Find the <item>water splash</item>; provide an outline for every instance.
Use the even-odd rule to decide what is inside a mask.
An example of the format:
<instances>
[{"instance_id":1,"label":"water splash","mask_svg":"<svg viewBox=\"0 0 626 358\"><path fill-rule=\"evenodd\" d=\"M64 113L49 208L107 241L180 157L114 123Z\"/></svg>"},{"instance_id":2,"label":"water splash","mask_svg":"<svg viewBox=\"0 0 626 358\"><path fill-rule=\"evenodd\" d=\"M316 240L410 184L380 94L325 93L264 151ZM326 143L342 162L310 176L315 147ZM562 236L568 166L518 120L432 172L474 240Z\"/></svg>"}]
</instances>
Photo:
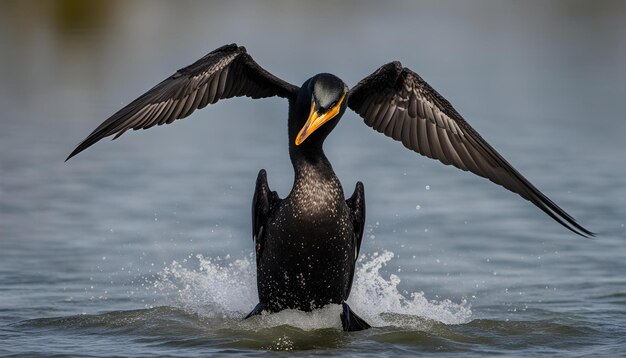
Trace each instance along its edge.
<instances>
[{"instance_id":1,"label":"water splash","mask_svg":"<svg viewBox=\"0 0 626 358\"><path fill-rule=\"evenodd\" d=\"M256 287L256 268L252 260L245 258L228 262L229 257L206 258L201 255L196 255L199 265L197 269L190 269L175 261L158 274L158 279L155 283L155 287L164 293L169 300L168 304L211 318L223 318L238 317L250 310L258 303L258 299Z\"/></svg>"},{"instance_id":2,"label":"water splash","mask_svg":"<svg viewBox=\"0 0 626 358\"><path fill-rule=\"evenodd\" d=\"M175 261L159 273L155 286L169 300L168 304L208 318L217 318L229 328L254 329L287 325L306 330L334 327L340 330L341 324L339 317L342 308L338 305L328 305L322 309L311 312L303 312L295 310L287 310L274 314L266 314L244 321L240 319L258 303L256 284L256 268L252 257L234 260L218 258L208 258L197 254L198 268L189 268ZM348 302L354 311L374 326L394 326L412 329L420 329L431 323L460 324L469 322L472 313L468 303L464 300L460 303L455 303L448 300L438 301L425 299L423 291L404 294L397 289L401 278L393 274L386 280L380 273L381 268L394 258L394 253L387 251L366 256L362 256L357 264L354 284Z\"/></svg>"},{"instance_id":3,"label":"water splash","mask_svg":"<svg viewBox=\"0 0 626 358\"><path fill-rule=\"evenodd\" d=\"M415 320L415 318L440 322L446 324L460 324L469 322L472 314L469 303L465 300L460 303L455 303L447 299L440 301L433 300L429 301L422 292L413 292L407 295L398 290L398 286L401 281L397 275L391 274L388 280L383 277L380 272L381 268L394 258L394 252L384 251L380 254L376 253L361 257L358 263L354 283L348 303L363 317L372 325L381 326L391 325L400 326L412 326L420 320Z\"/></svg>"}]
</instances>

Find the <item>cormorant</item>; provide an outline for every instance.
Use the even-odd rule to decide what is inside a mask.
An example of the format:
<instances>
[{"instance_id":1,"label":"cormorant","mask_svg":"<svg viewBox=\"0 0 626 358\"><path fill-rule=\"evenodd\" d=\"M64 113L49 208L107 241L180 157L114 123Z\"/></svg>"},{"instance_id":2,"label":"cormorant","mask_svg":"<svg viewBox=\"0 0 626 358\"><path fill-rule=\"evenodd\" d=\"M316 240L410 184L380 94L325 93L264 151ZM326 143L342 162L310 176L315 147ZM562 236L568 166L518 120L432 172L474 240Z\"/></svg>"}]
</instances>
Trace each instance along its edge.
<instances>
[{"instance_id":1,"label":"cormorant","mask_svg":"<svg viewBox=\"0 0 626 358\"><path fill-rule=\"evenodd\" d=\"M69 155L69 159L106 136L115 135L114 140L129 129L146 129L156 125L169 124L221 99L244 96L255 98L277 96L288 99L289 105L288 129L290 158L295 172L293 188L286 198L280 199L277 193L269 188L264 169L259 172L252 204L252 228L257 264L257 285L260 302L248 316L258 314L264 310L275 312L290 308L308 311L332 303L343 304L342 322L344 330L358 330L368 328L368 324L352 312L345 302L349 296L365 223L364 185L358 181L353 195L346 201L342 186L323 150L324 140L337 124L347 107L358 113L368 126L400 142L407 148L428 157L489 179L528 200L560 224L577 234L587 237L594 235L538 190L489 145L461 116L450 103L414 72L397 62L385 64L351 89L338 77L324 73L313 76L299 88L274 76L259 66L243 48L233 44L216 49L194 63L178 71L114 114L100 125Z\"/></svg>"}]
</instances>

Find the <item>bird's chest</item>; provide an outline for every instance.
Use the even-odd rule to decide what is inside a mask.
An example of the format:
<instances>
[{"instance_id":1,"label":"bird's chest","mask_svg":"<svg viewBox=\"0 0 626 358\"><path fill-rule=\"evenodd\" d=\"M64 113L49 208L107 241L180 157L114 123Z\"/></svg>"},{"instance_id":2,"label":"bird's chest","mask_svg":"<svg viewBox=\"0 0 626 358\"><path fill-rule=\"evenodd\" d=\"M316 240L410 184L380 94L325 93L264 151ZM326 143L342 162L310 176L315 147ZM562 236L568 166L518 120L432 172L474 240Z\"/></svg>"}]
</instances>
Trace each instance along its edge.
<instances>
[{"instance_id":1,"label":"bird's chest","mask_svg":"<svg viewBox=\"0 0 626 358\"><path fill-rule=\"evenodd\" d=\"M275 225L270 225L281 231L280 236L291 241L327 240L342 239L351 235L349 231L350 227L349 212L339 180L303 180L295 183L291 193L277 212L273 221Z\"/></svg>"},{"instance_id":2,"label":"bird's chest","mask_svg":"<svg viewBox=\"0 0 626 358\"><path fill-rule=\"evenodd\" d=\"M320 178L314 175L312 175L295 182L294 186L287 200L286 210L285 214L289 215L294 222L310 223L314 225L328 225L336 222L348 214L348 210L341 185L336 177L330 178Z\"/></svg>"}]
</instances>

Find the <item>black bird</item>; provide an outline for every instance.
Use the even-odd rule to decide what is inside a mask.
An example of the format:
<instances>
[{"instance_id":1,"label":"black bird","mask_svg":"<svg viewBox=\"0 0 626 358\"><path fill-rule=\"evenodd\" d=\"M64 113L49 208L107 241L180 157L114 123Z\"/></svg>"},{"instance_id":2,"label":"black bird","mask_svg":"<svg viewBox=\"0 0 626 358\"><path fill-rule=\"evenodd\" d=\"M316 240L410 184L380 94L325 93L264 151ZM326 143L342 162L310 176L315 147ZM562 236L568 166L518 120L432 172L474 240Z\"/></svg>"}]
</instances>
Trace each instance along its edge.
<instances>
[{"instance_id":1,"label":"black bird","mask_svg":"<svg viewBox=\"0 0 626 358\"><path fill-rule=\"evenodd\" d=\"M345 302L349 296L365 223L364 185L358 181L353 195L346 201L341 184L323 150L324 140L337 124L347 107L358 113L368 126L402 143L407 148L426 156L489 179L528 200L560 224L577 234L586 237L594 235L538 190L489 145L461 116L451 104L415 73L398 62L388 63L350 89L342 80L331 74L318 74L309 79L300 87L285 82L260 67L242 47L232 44L218 48L191 65L181 69L114 114L100 125L69 155L69 159L103 138L113 135L117 138L129 129L139 130L170 123L221 99L244 96L259 98L278 96L289 101L289 152L295 173L294 185L289 195L283 200L269 188L264 169L259 172L252 204L252 220L257 266L257 283L260 302L248 316L258 314L264 310L275 312L290 308L308 311L332 303L343 304L342 323L345 331L369 328L368 324L352 312Z\"/></svg>"}]
</instances>

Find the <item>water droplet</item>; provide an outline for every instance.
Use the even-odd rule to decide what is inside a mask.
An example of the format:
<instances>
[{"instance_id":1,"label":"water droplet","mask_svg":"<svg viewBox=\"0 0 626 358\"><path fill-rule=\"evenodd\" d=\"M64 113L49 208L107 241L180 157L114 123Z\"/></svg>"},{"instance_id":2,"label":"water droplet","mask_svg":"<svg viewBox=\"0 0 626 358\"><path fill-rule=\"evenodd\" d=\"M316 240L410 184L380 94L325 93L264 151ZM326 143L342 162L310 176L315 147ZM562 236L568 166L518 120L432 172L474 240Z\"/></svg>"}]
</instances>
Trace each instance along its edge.
<instances>
[{"instance_id":1,"label":"water droplet","mask_svg":"<svg viewBox=\"0 0 626 358\"><path fill-rule=\"evenodd\" d=\"M422 209L421 208L421 206L420 205L416 205L415 209L418 210Z\"/></svg>"},{"instance_id":2,"label":"water droplet","mask_svg":"<svg viewBox=\"0 0 626 358\"><path fill-rule=\"evenodd\" d=\"M430 185L426 185L425 188L426 190L430 190Z\"/></svg>"}]
</instances>

